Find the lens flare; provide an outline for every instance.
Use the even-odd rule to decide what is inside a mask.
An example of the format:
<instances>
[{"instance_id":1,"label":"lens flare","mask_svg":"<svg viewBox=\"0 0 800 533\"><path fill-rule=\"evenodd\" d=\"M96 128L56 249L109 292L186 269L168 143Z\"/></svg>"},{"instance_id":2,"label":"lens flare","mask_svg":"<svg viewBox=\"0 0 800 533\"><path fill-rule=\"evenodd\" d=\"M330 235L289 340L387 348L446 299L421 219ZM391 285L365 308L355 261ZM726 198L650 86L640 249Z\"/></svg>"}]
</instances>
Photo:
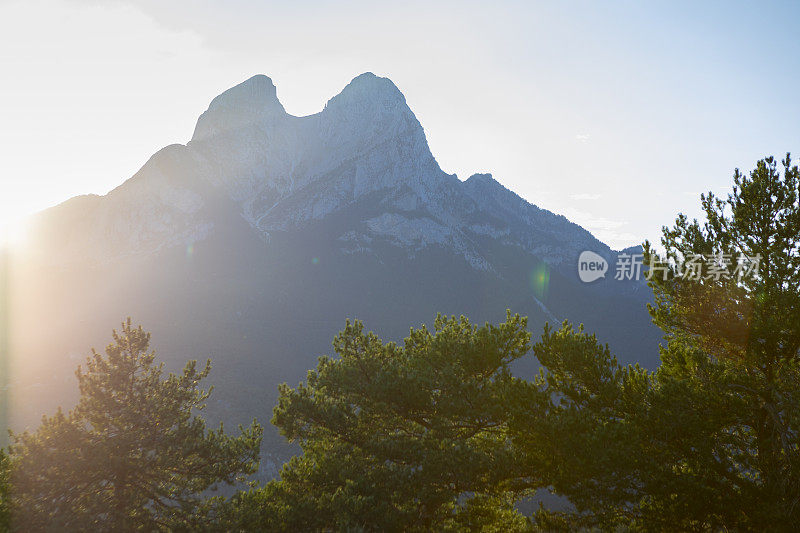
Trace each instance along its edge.
<instances>
[{"instance_id":1,"label":"lens flare","mask_svg":"<svg viewBox=\"0 0 800 533\"><path fill-rule=\"evenodd\" d=\"M549 267L543 262L537 264L531 271L529 275L529 284L536 298L543 302L546 301L549 290L549 280L550 276Z\"/></svg>"}]
</instances>

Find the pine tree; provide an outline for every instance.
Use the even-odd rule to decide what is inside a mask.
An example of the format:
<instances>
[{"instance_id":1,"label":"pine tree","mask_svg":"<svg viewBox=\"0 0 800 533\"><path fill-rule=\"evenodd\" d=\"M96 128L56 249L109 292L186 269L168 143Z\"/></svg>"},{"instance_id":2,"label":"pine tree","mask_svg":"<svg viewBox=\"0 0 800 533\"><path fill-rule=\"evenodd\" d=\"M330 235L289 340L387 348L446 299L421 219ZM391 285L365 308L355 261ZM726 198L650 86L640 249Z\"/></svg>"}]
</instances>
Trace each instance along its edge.
<instances>
[{"instance_id":1,"label":"pine tree","mask_svg":"<svg viewBox=\"0 0 800 533\"><path fill-rule=\"evenodd\" d=\"M526 462L524 470L546 478L555 491L569 498L578 511L565 519L573 526L629 527L654 530L794 530L800 517L800 174L787 155L781 173L772 157L760 161L749 177L735 171L733 192L724 201L709 194L701 198L707 221L704 225L680 215L673 228L664 228L661 255L647 242L645 264L652 265L655 303L649 308L654 321L665 333L666 344L661 351L661 366L653 373L636 366L624 367L594 337L566 325L556 332L549 329L532 349L544 368L538 382L521 384L530 390L513 395L510 431ZM687 276L686 259L711 258L710 270ZM547 402L534 402L531 398L543 392ZM760 258L759 269L750 268ZM718 269L727 263L727 273Z\"/></svg>"},{"instance_id":2,"label":"pine tree","mask_svg":"<svg viewBox=\"0 0 800 533\"><path fill-rule=\"evenodd\" d=\"M517 494L509 479L516 477L515 459L505 437L504 422L508 412L504 400L513 381L509 365L529 350L525 319L510 315L504 324L475 327L465 319L439 317L435 320L435 331L414 328L402 345L382 342L375 334L365 332L360 322L349 323L333 342L338 358L321 357L317 368L296 389L282 385L273 421L285 436L301 445L304 454L289 461L281 471L281 478L254 492L239 494L223 514L226 528L241 530L320 531L340 530L415 531L479 529L501 531L523 530L528 523L513 507Z\"/></svg>"},{"instance_id":3,"label":"pine tree","mask_svg":"<svg viewBox=\"0 0 800 533\"><path fill-rule=\"evenodd\" d=\"M655 323L663 329L669 342L664 363L673 376L704 401L699 406L707 411L709 423L705 437L713 443L709 454L715 458L717 475L725 478L733 497L719 504L737 507L737 513L745 525L791 528L800 520L800 171L787 154L780 172L777 161L771 157L759 161L749 177L735 170L733 191L724 201L710 193L701 198L707 222L703 225L679 215L674 228L664 230L665 255L661 258L648 245L646 260L673 262L699 254L718 258L719 262L730 262L729 276L706 276L688 283L673 264L666 276L655 276L652 283L656 300L651 312ZM686 358L700 358L696 363L686 362Z\"/></svg>"},{"instance_id":4,"label":"pine tree","mask_svg":"<svg viewBox=\"0 0 800 533\"><path fill-rule=\"evenodd\" d=\"M77 406L67 414L59 410L53 417L44 417L37 432L14 435L10 452L15 464L12 478L14 511L13 527L20 530L163 530L189 527L193 519L208 503L207 491L220 484L232 484L257 470L262 428L255 422L236 437L225 434L222 425L216 430L208 430L204 421L196 413L203 408L211 392L200 389L199 384L210 372L210 361L201 369L191 360L180 374L164 375L163 363L156 364L154 352L149 350L150 335L140 327L133 328L129 318L102 355L93 350L85 365L76 370L81 395Z\"/></svg>"}]
</instances>

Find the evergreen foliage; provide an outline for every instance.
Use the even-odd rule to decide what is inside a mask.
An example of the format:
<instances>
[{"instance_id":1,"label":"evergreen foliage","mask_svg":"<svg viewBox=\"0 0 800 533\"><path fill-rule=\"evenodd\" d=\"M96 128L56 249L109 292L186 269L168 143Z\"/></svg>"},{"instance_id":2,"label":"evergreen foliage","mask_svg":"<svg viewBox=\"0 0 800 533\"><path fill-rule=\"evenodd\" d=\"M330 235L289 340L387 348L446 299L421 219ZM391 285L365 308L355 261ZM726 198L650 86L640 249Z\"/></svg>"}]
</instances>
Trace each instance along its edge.
<instances>
[{"instance_id":1,"label":"evergreen foliage","mask_svg":"<svg viewBox=\"0 0 800 533\"><path fill-rule=\"evenodd\" d=\"M536 405L521 395L515 396L513 433L531 472L546 477L558 493L567 496L578 508L568 519L573 524L611 526L620 524L647 530L792 530L800 519L800 231L800 173L787 156L781 173L772 157L760 161L749 177L735 171L733 192L723 201L710 194L701 197L707 221L704 225L680 215L673 228L664 228L661 255L647 242L645 261L659 272L651 281L656 303L649 308L654 321L666 334L659 369L651 373L635 366L623 368L595 338L567 325L555 333L548 329L533 351L544 367L535 392L547 392L547 405ZM680 263L696 255L732 260L728 275L685 276ZM758 271L735 275L738 257L761 257Z\"/></svg>"},{"instance_id":2,"label":"evergreen foliage","mask_svg":"<svg viewBox=\"0 0 800 533\"><path fill-rule=\"evenodd\" d=\"M40 530L165 530L189 528L209 504L207 491L219 484L233 484L256 471L262 430L256 422L235 437L224 434L222 425L216 430L208 430L204 421L195 413L203 408L211 392L200 389L199 384L210 372L210 361L200 370L193 360L178 374L164 375L163 364L156 364L154 352L148 351L150 336L141 327L133 328L129 318L102 355L93 350L85 365L76 371L81 394L78 405L67 414L59 410L53 417L43 417L39 430L15 435L9 451L15 463L12 474L13 528L21 531Z\"/></svg>"},{"instance_id":3,"label":"evergreen foliage","mask_svg":"<svg viewBox=\"0 0 800 533\"><path fill-rule=\"evenodd\" d=\"M422 531L478 529L508 531L526 528L526 521L513 507L518 491L514 482L520 461L506 436L507 400L514 381L509 365L530 350L525 318L509 315L505 323L476 327L464 319L437 317L432 332L426 328L413 329L402 345L385 344L359 322L349 323L333 342L338 358L321 357L318 365L296 389L282 386L273 421L286 437L301 444L303 454L290 460L281 470L281 479L262 489L238 496L228 514L236 518L234 527L244 530L266 527L283 531L316 530Z\"/></svg>"}]
</instances>

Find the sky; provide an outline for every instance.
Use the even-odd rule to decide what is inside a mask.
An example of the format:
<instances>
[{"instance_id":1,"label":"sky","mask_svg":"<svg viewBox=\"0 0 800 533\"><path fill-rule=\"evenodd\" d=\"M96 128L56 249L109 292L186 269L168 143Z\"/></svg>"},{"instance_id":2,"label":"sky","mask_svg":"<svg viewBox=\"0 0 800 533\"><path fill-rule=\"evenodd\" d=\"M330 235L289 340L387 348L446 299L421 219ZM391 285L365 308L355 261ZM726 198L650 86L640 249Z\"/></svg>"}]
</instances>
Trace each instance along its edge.
<instances>
[{"instance_id":1,"label":"sky","mask_svg":"<svg viewBox=\"0 0 800 533\"><path fill-rule=\"evenodd\" d=\"M259 72L272 77L286 110L296 116L316 113L356 75L368 71L393 79L424 127L432 151L443 170L463 178L484 171L532 203L565 216L616 249L659 238L661 225L671 224L679 212L699 217L699 195L706 191L728 194L734 168L750 170L761 156L800 152L800 3L584 1L462 2L297 1L291 2L116 0L0 0L0 227L8 239L20 233L20 218L79 194L108 192L133 174L161 146L189 141L197 118L217 94Z\"/></svg>"}]
</instances>

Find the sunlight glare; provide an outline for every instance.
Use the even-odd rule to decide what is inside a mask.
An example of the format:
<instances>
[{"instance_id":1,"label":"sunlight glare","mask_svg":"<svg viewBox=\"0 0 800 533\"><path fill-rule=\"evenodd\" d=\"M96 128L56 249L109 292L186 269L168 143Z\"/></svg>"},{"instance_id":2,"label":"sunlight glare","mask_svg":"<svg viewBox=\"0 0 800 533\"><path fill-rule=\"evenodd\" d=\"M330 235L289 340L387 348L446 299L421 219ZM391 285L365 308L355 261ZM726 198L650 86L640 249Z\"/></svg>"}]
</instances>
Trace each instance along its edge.
<instances>
[{"instance_id":1,"label":"sunlight glare","mask_svg":"<svg viewBox=\"0 0 800 533\"><path fill-rule=\"evenodd\" d=\"M0 218L0 248L6 247L10 248L19 246L23 244L27 235L28 225L28 217L18 216L16 217Z\"/></svg>"}]
</instances>

